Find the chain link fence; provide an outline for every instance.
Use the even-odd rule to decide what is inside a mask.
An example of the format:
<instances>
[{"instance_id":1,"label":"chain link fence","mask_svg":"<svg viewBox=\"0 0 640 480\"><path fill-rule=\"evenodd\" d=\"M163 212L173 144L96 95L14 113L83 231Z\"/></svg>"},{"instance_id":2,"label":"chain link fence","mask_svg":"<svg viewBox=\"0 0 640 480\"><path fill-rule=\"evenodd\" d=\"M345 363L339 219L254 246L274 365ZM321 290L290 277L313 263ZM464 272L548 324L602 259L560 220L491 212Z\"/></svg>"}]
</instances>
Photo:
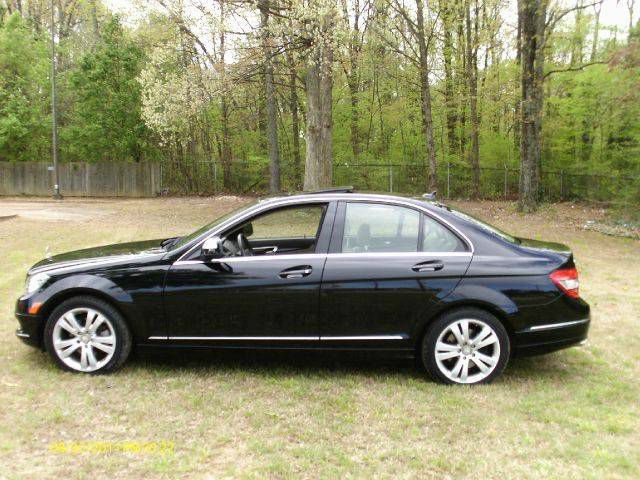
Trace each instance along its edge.
<instances>
[{"instance_id":1,"label":"chain link fence","mask_svg":"<svg viewBox=\"0 0 640 480\"><path fill-rule=\"evenodd\" d=\"M269 165L264 162L233 161L227 168L227 185L225 185L225 170L219 162L202 160L179 162L161 162L162 194L179 195L205 195L226 192L241 194L264 194L269 190ZM542 200L551 202L574 200L605 202L615 202L626 196L637 198L640 191L640 177L578 173L561 170L543 170L541 174L540 193ZM357 190L366 191L393 192L404 194L421 194L426 192L428 187L427 168L422 165L400 164L335 164L333 171L333 185L353 185ZM505 167L480 167L480 197L487 199L517 199L519 180L519 169ZM470 167L456 164L439 165L437 177L437 191L440 198L468 198L472 190L472 171ZM287 191L301 190L299 169L284 163L281 167L282 177L282 190Z\"/></svg>"}]
</instances>

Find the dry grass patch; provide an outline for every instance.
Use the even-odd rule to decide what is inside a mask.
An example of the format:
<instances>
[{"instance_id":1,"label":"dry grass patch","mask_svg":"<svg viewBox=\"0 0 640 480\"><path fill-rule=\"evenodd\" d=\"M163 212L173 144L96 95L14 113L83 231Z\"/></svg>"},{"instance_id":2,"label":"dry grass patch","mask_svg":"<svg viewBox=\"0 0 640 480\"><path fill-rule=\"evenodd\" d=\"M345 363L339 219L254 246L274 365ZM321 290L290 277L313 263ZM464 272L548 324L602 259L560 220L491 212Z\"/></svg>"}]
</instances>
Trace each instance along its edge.
<instances>
[{"instance_id":1,"label":"dry grass patch","mask_svg":"<svg viewBox=\"0 0 640 480\"><path fill-rule=\"evenodd\" d=\"M593 324L588 347L513 362L496 384L477 388L445 387L428 382L409 363L326 360L318 357L270 355L148 357L133 359L117 375L89 377L58 371L45 355L21 344L14 336L13 302L22 291L25 270L43 255L47 244L53 253L102 244L183 234L248 201L239 197L141 200L65 200L63 204L21 199L0 200L2 216L17 211L18 217L0 222L0 242L5 259L0 278L0 477L133 478L295 477L310 478L356 477L497 478L640 478L640 333L639 329L640 241L610 237L581 229L585 221L602 214L598 210L562 205L546 207L536 215L519 216L509 203L459 203L461 207L517 235L560 241L573 246L581 274L583 295L593 306ZM58 442L99 442L171 442L174 450L156 453L116 452L59 453L51 447Z\"/></svg>"}]
</instances>

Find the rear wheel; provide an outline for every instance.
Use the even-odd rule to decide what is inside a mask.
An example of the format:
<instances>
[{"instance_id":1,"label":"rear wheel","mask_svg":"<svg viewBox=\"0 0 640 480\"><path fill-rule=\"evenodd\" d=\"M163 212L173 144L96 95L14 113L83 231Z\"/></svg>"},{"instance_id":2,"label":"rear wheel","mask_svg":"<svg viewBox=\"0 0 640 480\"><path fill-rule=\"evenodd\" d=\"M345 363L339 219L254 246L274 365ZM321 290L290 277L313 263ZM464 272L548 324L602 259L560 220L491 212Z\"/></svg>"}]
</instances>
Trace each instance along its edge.
<instances>
[{"instance_id":1,"label":"rear wheel","mask_svg":"<svg viewBox=\"0 0 640 480\"><path fill-rule=\"evenodd\" d=\"M490 382L502 373L508 361L510 353L510 344L508 335L502 323L490 313L476 308L464 308L447 313L436 320L426 332L422 343L421 356L424 367L432 378L438 382L450 384L474 384Z\"/></svg>"},{"instance_id":2,"label":"rear wheel","mask_svg":"<svg viewBox=\"0 0 640 480\"><path fill-rule=\"evenodd\" d=\"M131 334L121 314L108 303L93 297L80 296L66 300L52 311L45 326L44 339L46 349L59 366L67 370L84 373L107 373L120 367L128 357L132 343Z\"/></svg>"}]
</instances>

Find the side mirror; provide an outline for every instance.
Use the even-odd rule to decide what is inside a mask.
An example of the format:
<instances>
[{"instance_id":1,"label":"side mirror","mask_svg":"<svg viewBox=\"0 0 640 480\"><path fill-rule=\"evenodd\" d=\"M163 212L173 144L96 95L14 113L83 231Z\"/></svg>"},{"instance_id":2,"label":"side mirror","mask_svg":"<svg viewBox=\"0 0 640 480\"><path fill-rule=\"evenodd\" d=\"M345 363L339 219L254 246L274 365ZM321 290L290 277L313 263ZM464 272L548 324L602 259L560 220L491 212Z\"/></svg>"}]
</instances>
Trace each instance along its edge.
<instances>
[{"instance_id":1,"label":"side mirror","mask_svg":"<svg viewBox=\"0 0 640 480\"><path fill-rule=\"evenodd\" d=\"M218 258L222 257L222 241L220 237L215 236L205 240L201 247L201 252L204 257L208 259Z\"/></svg>"}]
</instances>

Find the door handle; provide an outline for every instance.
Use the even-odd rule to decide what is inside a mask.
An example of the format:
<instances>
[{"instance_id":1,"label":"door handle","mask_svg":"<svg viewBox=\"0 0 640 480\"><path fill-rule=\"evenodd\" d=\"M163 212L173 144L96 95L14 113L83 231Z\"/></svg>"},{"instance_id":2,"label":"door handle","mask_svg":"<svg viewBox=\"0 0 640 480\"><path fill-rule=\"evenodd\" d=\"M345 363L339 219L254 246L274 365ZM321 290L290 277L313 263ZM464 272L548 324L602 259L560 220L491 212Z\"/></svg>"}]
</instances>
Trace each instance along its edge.
<instances>
[{"instance_id":1,"label":"door handle","mask_svg":"<svg viewBox=\"0 0 640 480\"><path fill-rule=\"evenodd\" d=\"M415 265L412 267L412 271L419 272L438 271L444 268L443 262L439 260L432 260L430 261L422 262Z\"/></svg>"},{"instance_id":2,"label":"door handle","mask_svg":"<svg viewBox=\"0 0 640 480\"><path fill-rule=\"evenodd\" d=\"M278 246L263 246L261 247L252 247L253 250L259 252L263 253L266 255L275 254L278 250Z\"/></svg>"},{"instance_id":3,"label":"door handle","mask_svg":"<svg viewBox=\"0 0 640 480\"><path fill-rule=\"evenodd\" d=\"M308 265L298 266L294 267L284 270L279 273L279 277L283 279L287 279L302 278L307 276L312 273L312 267Z\"/></svg>"}]
</instances>

